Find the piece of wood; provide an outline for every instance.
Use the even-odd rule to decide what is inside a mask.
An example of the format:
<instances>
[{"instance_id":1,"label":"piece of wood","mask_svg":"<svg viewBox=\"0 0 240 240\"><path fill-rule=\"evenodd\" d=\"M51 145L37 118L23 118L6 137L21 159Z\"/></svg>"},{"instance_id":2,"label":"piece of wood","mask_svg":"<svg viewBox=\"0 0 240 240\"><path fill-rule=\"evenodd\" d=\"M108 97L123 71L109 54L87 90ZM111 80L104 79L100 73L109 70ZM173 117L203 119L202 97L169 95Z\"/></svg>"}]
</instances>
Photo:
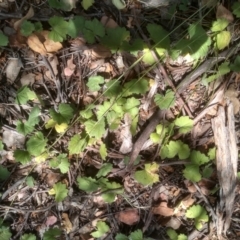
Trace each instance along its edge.
<instances>
[{"instance_id":1,"label":"piece of wood","mask_svg":"<svg viewBox=\"0 0 240 240\"><path fill-rule=\"evenodd\" d=\"M238 153L235 128L235 123L233 107L232 103L227 99L226 111L223 106L219 106L218 113L216 117L212 119L212 126L214 134L215 144L217 148L216 155L216 161L218 178L220 186L220 201L217 208L217 220L216 224L218 237L221 239L222 235L226 235L227 230L229 229L232 215L235 196L235 192L237 177L237 169Z\"/></svg>"}]
</instances>

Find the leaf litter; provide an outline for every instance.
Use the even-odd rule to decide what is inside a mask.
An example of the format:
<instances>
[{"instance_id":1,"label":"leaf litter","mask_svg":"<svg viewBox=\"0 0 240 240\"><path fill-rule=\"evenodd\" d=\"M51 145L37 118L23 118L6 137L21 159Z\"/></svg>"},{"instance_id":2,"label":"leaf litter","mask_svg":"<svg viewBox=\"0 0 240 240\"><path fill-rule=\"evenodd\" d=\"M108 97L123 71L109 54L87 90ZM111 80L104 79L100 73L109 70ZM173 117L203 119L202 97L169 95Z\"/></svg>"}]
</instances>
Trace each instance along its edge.
<instances>
[{"instance_id":1,"label":"leaf litter","mask_svg":"<svg viewBox=\"0 0 240 240\"><path fill-rule=\"evenodd\" d=\"M24 239L32 238L55 239L67 233L69 239L104 239L108 237L115 239L201 239L207 234L209 239L225 236L234 239L239 233L236 218L238 211L235 199L239 194L235 191L237 183L236 152L235 131L238 127L239 103L238 87L239 83L238 62L226 48L240 51L238 46L234 49L235 43L234 34L238 29L228 30L234 20L233 15L239 17L238 10L226 5L207 5L213 10L208 13L213 20L207 19L209 27L199 25L197 17L189 18L191 11L195 12L199 9L195 4L185 5L184 1L173 7L175 20L168 27L159 17L160 5L148 8L137 1L130 1L126 5L119 1L100 3L96 1L60 1L50 0L45 2L37 1L32 7L25 2L18 7L9 2L4 7L9 11L0 15L11 20L3 23L0 36L2 46L10 46L1 49L0 62L1 69L0 106L6 112L1 114L1 132L0 137L1 159L0 172L1 194L0 211L4 217L0 219L0 236ZM225 142L212 138L218 134L215 125L227 118L228 128L221 127L223 133L228 132L231 145L230 150ZM137 145L140 156L131 158L139 138L147 133L143 130L153 122L155 128L146 136L147 141ZM48 15L46 25L43 16L37 15L38 7L60 9L58 16ZM228 59L224 64L209 67L208 58L214 58L213 52L219 51L221 57L211 62L220 63L224 57ZM161 120L151 118L158 107L166 112ZM226 162L224 151L231 155L231 165L225 168ZM178 31L176 26L182 22L182 16L186 24ZM223 107L227 112L226 117L222 115ZM179 41L174 45L175 33ZM229 174L232 181L224 181ZM173 35L166 31L172 27ZM205 223L214 226L212 231ZM224 153L219 157L219 149ZM22 14L16 15L17 9ZM215 207L220 203L221 209ZM230 188L231 194L226 193ZM166 8L171 15L170 8Z\"/></svg>"}]
</instances>

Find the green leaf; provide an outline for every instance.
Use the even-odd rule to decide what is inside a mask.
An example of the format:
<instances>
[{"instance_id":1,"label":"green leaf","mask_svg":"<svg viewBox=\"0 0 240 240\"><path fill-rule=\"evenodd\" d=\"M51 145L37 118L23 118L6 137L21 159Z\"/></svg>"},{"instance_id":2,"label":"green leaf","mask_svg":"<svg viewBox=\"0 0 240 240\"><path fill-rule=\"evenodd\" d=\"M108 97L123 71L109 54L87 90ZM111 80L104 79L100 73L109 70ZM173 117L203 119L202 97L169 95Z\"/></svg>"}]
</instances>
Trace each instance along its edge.
<instances>
[{"instance_id":1,"label":"green leaf","mask_svg":"<svg viewBox=\"0 0 240 240\"><path fill-rule=\"evenodd\" d=\"M106 163L102 165L100 170L98 172L96 176L98 178L104 176L106 176L112 169L112 164L110 163Z\"/></svg>"},{"instance_id":2,"label":"green leaf","mask_svg":"<svg viewBox=\"0 0 240 240\"><path fill-rule=\"evenodd\" d=\"M216 39L215 47L219 50L221 50L227 47L228 46L229 46L231 39L231 33L228 31L223 31L219 33L216 36L215 41Z\"/></svg>"},{"instance_id":3,"label":"green leaf","mask_svg":"<svg viewBox=\"0 0 240 240\"><path fill-rule=\"evenodd\" d=\"M0 150L1 152L4 148L4 146L1 140L0 141Z\"/></svg>"},{"instance_id":4,"label":"green leaf","mask_svg":"<svg viewBox=\"0 0 240 240\"><path fill-rule=\"evenodd\" d=\"M142 231L139 229L133 232L132 231L129 237L131 240L144 240Z\"/></svg>"},{"instance_id":5,"label":"green leaf","mask_svg":"<svg viewBox=\"0 0 240 240\"><path fill-rule=\"evenodd\" d=\"M115 238L115 240L129 240L129 239L126 235L119 233L121 234L117 234Z\"/></svg>"},{"instance_id":6,"label":"green leaf","mask_svg":"<svg viewBox=\"0 0 240 240\"><path fill-rule=\"evenodd\" d=\"M137 99L133 97L129 98L128 97L124 106L124 112L130 112L128 111L134 108L139 106L140 105L140 101ZM136 113L140 112L139 111L138 107L137 109L137 112ZM136 115L135 113L134 115Z\"/></svg>"},{"instance_id":7,"label":"green leaf","mask_svg":"<svg viewBox=\"0 0 240 240\"><path fill-rule=\"evenodd\" d=\"M163 159L167 157L168 158L172 158L178 155L180 159L185 159L189 157L190 153L190 149L188 145L183 143L181 140L177 140L179 141L170 141L169 144L165 145L161 150L160 155Z\"/></svg>"},{"instance_id":8,"label":"green leaf","mask_svg":"<svg viewBox=\"0 0 240 240\"><path fill-rule=\"evenodd\" d=\"M89 8L93 5L95 1L93 0L82 0L81 5L82 3L82 8L83 6L84 10L88 10L88 8Z\"/></svg>"},{"instance_id":9,"label":"green leaf","mask_svg":"<svg viewBox=\"0 0 240 240\"><path fill-rule=\"evenodd\" d=\"M229 23L226 19L220 18L220 19L215 20L217 21L213 21L211 29L212 32L219 32L224 30L229 24Z\"/></svg>"},{"instance_id":10,"label":"green leaf","mask_svg":"<svg viewBox=\"0 0 240 240\"><path fill-rule=\"evenodd\" d=\"M179 127L179 133L183 133L184 134L190 132L192 130L194 122L193 120L188 117L190 116L182 116L178 118L174 121L175 125Z\"/></svg>"},{"instance_id":11,"label":"green leaf","mask_svg":"<svg viewBox=\"0 0 240 240\"><path fill-rule=\"evenodd\" d=\"M137 56L138 51L139 51L143 50L144 46L144 44L143 40L138 38L139 39L136 39L130 42L126 41L123 41L122 45L121 46L121 50L132 53L133 55Z\"/></svg>"},{"instance_id":12,"label":"green leaf","mask_svg":"<svg viewBox=\"0 0 240 240\"><path fill-rule=\"evenodd\" d=\"M26 20L24 20L21 25L20 31L22 35L27 37L28 36L32 34L32 33L35 29L35 28L34 24Z\"/></svg>"},{"instance_id":13,"label":"green leaf","mask_svg":"<svg viewBox=\"0 0 240 240\"><path fill-rule=\"evenodd\" d=\"M31 161L31 157L28 151L22 150L15 150L14 153L14 157L16 162L20 162L22 164L26 164L30 162Z\"/></svg>"},{"instance_id":14,"label":"green leaf","mask_svg":"<svg viewBox=\"0 0 240 240\"><path fill-rule=\"evenodd\" d=\"M31 234L25 234L21 236L20 240L36 240L36 236L35 235L30 233Z\"/></svg>"},{"instance_id":15,"label":"green leaf","mask_svg":"<svg viewBox=\"0 0 240 240\"><path fill-rule=\"evenodd\" d=\"M55 196L55 200L56 202L60 202L64 200L67 197L68 193L68 189L67 189L65 184L63 184L60 182L58 183L57 183L53 185L53 189L49 191L53 191L50 193L53 193Z\"/></svg>"},{"instance_id":16,"label":"green leaf","mask_svg":"<svg viewBox=\"0 0 240 240\"><path fill-rule=\"evenodd\" d=\"M123 92L123 96L126 97L135 94L145 94L149 89L149 84L147 80L148 79L142 78L140 79L134 79L124 84Z\"/></svg>"},{"instance_id":17,"label":"green leaf","mask_svg":"<svg viewBox=\"0 0 240 240\"><path fill-rule=\"evenodd\" d=\"M84 37L88 43L93 44L95 42L95 38L98 37L103 37L105 34L105 29L101 22L100 22L96 19L91 20L93 21L85 21L85 25L82 31L84 36Z\"/></svg>"},{"instance_id":18,"label":"green leaf","mask_svg":"<svg viewBox=\"0 0 240 240\"><path fill-rule=\"evenodd\" d=\"M42 133L43 132L38 132L28 140L26 144L28 152L32 155L37 157L38 156L45 151L45 146L46 148L47 141L44 137Z\"/></svg>"},{"instance_id":19,"label":"green leaf","mask_svg":"<svg viewBox=\"0 0 240 240\"><path fill-rule=\"evenodd\" d=\"M78 186L79 188L84 191L89 192L87 193L93 192L97 190L99 186L97 181L94 179L90 177L79 177L77 178Z\"/></svg>"},{"instance_id":20,"label":"green leaf","mask_svg":"<svg viewBox=\"0 0 240 240\"><path fill-rule=\"evenodd\" d=\"M199 171L199 166L194 164L188 164L190 165L186 165L185 169L183 170L183 174L185 178L191 181L196 182L200 181L202 177L201 176L201 175Z\"/></svg>"},{"instance_id":21,"label":"green leaf","mask_svg":"<svg viewBox=\"0 0 240 240\"><path fill-rule=\"evenodd\" d=\"M171 240L176 240L178 238L178 234L177 233L174 229L168 228L167 230L167 234L170 239Z\"/></svg>"},{"instance_id":22,"label":"green leaf","mask_svg":"<svg viewBox=\"0 0 240 240\"><path fill-rule=\"evenodd\" d=\"M189 54L193 60L197 60L204 57L208 54L209 48L211 44L211 39L204 30L201 25L197 24L191 24L188 29L189 37L189 39L182 39L176 44L175 49L175 50L179 51L183 54L181 55L185 55Z\"/></svg>"},{"instance_id":23,"label":"green leaf","mask_svg":"<svg viewBox=\"0 0 240 240\"><path fill-rule=\"evenodd\" d=\"M63 10L64 11L70 11L77 6L75 6L75 1L63 0L48 0L48 3L50 7Z\"/></svg>"},{"instance_id":24,"label":"green leaf","mask_svg":"<svg viewBox=\"0 0 240 240\"><path fill-rule=\"evenodd\" d=\"M43 29L41 22L35 22L34 25L36 33L37 32L41 32Z\"/></svg>"},{"instance_id":25,"label":"green leaf","mask_svg":"<svg viewBox=\"0 0 240 240\"><path fill-rule=\"evenodd\" d=\"M8 44L8 37L1 32L3 31L0 31L0 46L7 46Z\"/></svg>"},{"instance_id":26,"label":"green leaf","mask_svg":"<svg viewBox=\"0 0 240 240\"><path fill-rule=\"evenodd\" d=\"M210 161L210 159L204 154L199 151L193 150L190 155L190 157L192 164L195 164L199 166L206 163Z\"/></svg>"},{"instance_id":27,"label":"green leaf","mask_svg":"<svg viewBox=\"0 0 240 240\"><path fill-rule=\"evenodd\" d=\"M29 115L28 120L28 124L32 125L33 126L34 126L39 123L39 119L40 111L39 107L35 106L37 107L33 107Z\"/></svg>"},{"instance_id":28,"label":"green leaf","mask_svg":"<svg viewBox=\"0 0 240 240\"><path fill-rule=\"evenodd\" d=\"M67 22L61 17L55 16L51 18L50 17L49 22L50 26L51 24L52 30L49 34L49 38L56 42L61 42L66 39L66 36L68 32L68 22Z\"/></svg>"},{"instance_id":29,"label":"green leaf","mask_svg":"<svg viewBox=\"0 0 240 240\"><path fill-rule=\"evenodd\" d=\"M123 42L123 41L128 39L130 35L129 30L128 32L125 28L117 27L115 28L110 28L106 29L106 35L100 39L101 43L109 48L113 51L115 51L119 49Z\"/></svg>"},{"instance_id":30,"label":"green leaf","mask_svg":"<svg viewBox=\"0 0 240 240\"><path fill-rule=\"evenodd\" d=\"M159 108L163 110L164 109L168 109L173 106L174 106L175 102L175 95L173 91L171 90L167 90L165 95L157 94L155 96L154 101L159 107Z\"/></svg>"},{"instance_id":31,"label":"green leaf","mask_svg":"<svg viewBox=\"0 0 240 240\"><path fill-rule=\"evenodd\" d=\"M26 179L26 183L29 187L33 188L34 186L35 181L33 177L32 176L28 176Z\"/></svg>"},{"instance_id":32,"label":"green leaf","mask_svg":"<svg viewBox=\"0 0 240 240\"><path fill-rule=\"evenodd\" d=\"M16 130L20 133L26 136L28 134L32 132L33 132L34 128L35 127L27 122L24 123L24 122L18 120L16 124Z\"/></svg>"},{"instance_id":33,"label":"green leaf","mask_svg":"<svg viewBox=\"0 0 240 240\"><path fill-rule=\"evenodd\" d=\"M184 234L179 234L177 240L188 240L187 236Z\"/></svg>"},{"instance_id":34,"label":"green leaf","mask_svg":"<svg viewBox=\"0 0 240 240\"><path fill-rule=\"evenodd\" d=\"M102 221L98 221L96 225L97 230L90 234L94 237L97 238L103 237L102 236L109 231L109 227L106 223Z\"/></svg>"},{"instance_id":35,"label":"green leaf","mask_svg":"<svg viewBox=\"0 0 240 240\"><path fill-rule=\"evenodd\" d=\"M103 84L104 82L104 78L101 76L91 76L93 77L89 77L87 85L90 91L92 92L99 91L101 88L100 84Z\"/></svg>"},{"instance_id":36,"label":"green leaf","mask_svg":"<svg viewBox=\"0 0 240 240\"><path fill-rule=\"evenodd\" d=\"M71 139L69 143L68 149L70 154L78 154L82 152L85 148L87 144L87 142L86 138L82 138L81 135L77 134L75 135L71 138Z\"/></svg>"},{"instance_id":37,"label":"green leaf","mask_svg":"<svg viewBox=\"0 0 240 240\"><path fill-rule=\"evenodd\" d=\"M93 116L93 112L92 109L95 108L91 105L89 105L85 107L87 108L81 111L80 112L80 116L83 118L88 119L92 117Z\"/></svg>"},{"instance_id":38,"label":"green leaf","mask_svg":"<svg viewBox=\"0 0 240 240\"><path fill-rule=\"evenodd\" d=\"M0 166L0 180L6 180L10 175L10 173L7 168L6 168L1 165Z\"/></svg>"},{"instance_id":39,"label":"green leaf","mask_svg":"<svg viewBox=\"0 0 240 240\"><path fill-rule=\"evenodd\" d=\"M105 144L103 144L105 143L101 144L99 151L100 155L103 160L106 160L107 154L107 149Z\"/></svg>"},{"instance_id":40,"label":"green leaf","mask_svg":"<svg viewBox=\"0 0 240 240\"><path fill-rule=\"evenodd\" d=\"M233 14L237 16L236 17L240 18L240 2L234 2L234 4L232 6Z\"/></svg>"},{"instance_id":41,"label":"green leaf","mask_svg":"<svg viewBox=\"0 0 240 240\"><path fill-rule=\"evenodd\" d=\"M60 154L57 158L60 159L60 163L58 167L60 169L61 173L65 174L66 173L69 171L70 164L66 156L66 154ZM65 155L65 157L63 156Z\"/></svg>"},{"instance_id":42,"label":"green leaf","mask_svg":"<svg viewBox=\"0 0 240 240\"><path fill-rule=\"evenodd\" d=\"M208 156L210 160L214 160L216 157L216 147L212 147L214 148L210 148L207 155L208 155Z\"/></svg>"},{"instance_id":43,"label":"green leaf","mask_svg":"<svg viewBox=\"0 0 240 240\"><path fill-rule=\"evenodd\" d=\"M48 230L43 234L43 240L52 240L57 239L57 236L58 238L61 234L61 230L57 228L53 228Z\"/></svg>"},{"instance_id":44,"label":"green leaf","mask_svg":"<svg viewBox=\"0 0 240 240\"><path fill-rule=\"evenodd\" d=\"M20 88L17 92L17 94L15 102L18 104L26 104L29 100L33 100L37 98L36 94L32 91L26 86L24 86Z\"/></svg>"},{"instance_id":45,"label":"green leaf","mask_svg":"<svg viewBox=\"0 0 240 240\"><path fill-rule=\"evenodd\" d=\"M97 122L92 120L89 120L84 123L86 132L87 132L90 137L95 137L96 139L100 139L105 132L105 123L104 119L102 119L98 121Z\"/></svg>"},{"instance_id":46,"label":"green leaf","mask_svg":"<svg viewBox=\"0 0 240 240\"><path fill-rule=\"evenodd\" d=\"M158 172L159 165L155 163L151 163L153 164L145 164L145 168L144 170L140 170L135 172L134 177L137 181L145 186L150 185L159 181L159 175L155 172Z\"/></svg>"},{"instance_id":47,"label":"green leaf","mask_svg":"<svg viewBox=\"0 0 240 240\"><path fill-rule=\"evenodd\" d=\"M113 79L111 80L105 84L106 89L103 94L105 96L111 98L113 98L119 95L119 93L122 89L122 87L120 85L120 81L117 79Z\"/></svg>"},{"instance_id":48,"label":"green leaf","mask_svg":"<svg viewBox=\"0 0 240 240\"><path fill-rule=\"evenodd\" d=\"M240 56L238 55L235 59L233 64L230 64L230 68L231 70L236 72L240 72Z\"/></svg>"},{"instance_id":49,"label":"green leaf","mask_svg":"<svg viewBox=\"0 0 240 240\"><path fill-rule=\"evenodd\" d=\"M213 172L213 168L210 166L205 166L203 170L202 171L202 177L205 178L210 178Z\"/></svg>"},{"instance_id":50,"label":"green leaf","mask_svg":"<svg viewBox=\"0 0 240 240\"><path fill-rule=\"evenodd\" d=\"M100 120L107 114L112 105L113 104L108 101L105 101L102 105L98 106L97 111L97 119Z\"/></svg>"},{"instance_id":51,"label":"green leaf","mask_svg":"<svg viewBox=\"0 0 240 240\"><path fill-rule=\"evenodd\" d=\"M156 45L157 48L161 48L165 50L169 49L170 45L169 33L160 25L154 24L148 24L147 27L147 29L150 35L150 37Z\"/></svg>"},{"instance_id":52,"label":"green leaf","mask_svg":"<svg viewBox=\"0 0 240 240\"><path fill-rule=\"evenodd\" d=\"M54 109L50 109L49 111L51 116L53 120L59 124L65 123L69 123L69 122L73 116L73 109L69 104L61 103L58 108L58 112L57 113Z\"/></svg>"},{"instance_id":53,"label":"green leaf","mask_svg":"<svg viewBox=\"0 0 240 240\"><path fill-rule=\"evenodd\" d=\"M199 230L201 230L202 226L202 222L208 222L209 220L209 218L206 211L202 206L198 205L193 205L193 206L189 208L186 212L186 217L189 218L194 219L195 223L195 227Z\"/></svg>"},{"instance_id":54,"label":"green leaf","mask_svg":"<svg viewBox=\"0 0 240 240\"><path fill-rule=\"evenodd\" d=\"M0 239L3 240L10 240L12 235L9 229L9 227L1 226L0 229Z\"/></svg>"},{"instance_id":55,"label":"green leaf","mask_svg":"<svg viewBox=\"0 0 240 240\"><path fill-rule=\"evenodd\" d=\"M76 38L83 29L84 27L85 22L85 18L81 16L75 16L74 18L69 20L68 25L68 30L67 34L73 38Z\"/></svg>"},{"instance_id":56,"label":"green leaf","mask_svg":"<svg viewBox=\"0 0 240 240\"><path fill-rule=\"evenodd\" d=\"M126 3L124 1L120 0L112 0L113 5L118 9L121 10L125 8L126 7Z\"/></svg>"}]
</instances>

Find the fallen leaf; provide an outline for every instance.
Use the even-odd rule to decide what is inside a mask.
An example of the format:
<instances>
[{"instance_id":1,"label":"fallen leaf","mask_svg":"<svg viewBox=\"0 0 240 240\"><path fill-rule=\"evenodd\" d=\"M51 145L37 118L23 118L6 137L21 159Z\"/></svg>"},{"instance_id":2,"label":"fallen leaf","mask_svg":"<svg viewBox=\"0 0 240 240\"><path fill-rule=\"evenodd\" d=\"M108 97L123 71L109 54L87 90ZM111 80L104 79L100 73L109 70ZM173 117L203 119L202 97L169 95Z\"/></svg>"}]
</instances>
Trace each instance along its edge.
<instances>
[{"instance_id":1,"label":"fallen leaf","mask_svg":"<svg viewBox=\"0 0 240 240\"><path fill-rule=\"evenodd\" d=\"M100 22L107 28L114 28L118 27L117 21L116 23L112 18L105 16L104 16L102 17Z\"/></svg>"},{"instance_id":2,"label":"fallen leaf","mask_svg":"<svg viewBox=\"0 0 240 240\"><path fill-rule=\"evenodd\" d=\"M9 129L5 130L4 130L3 134L2 141L8 148L23 148L25 143L25 136L21 134L20 134L13 130L7 130Z\"/></svg>"},{"instance_id":3,"label":"fallen leaf","mask_svg":"<svg viewBox=\"0 0 240 240\"><path fill-rule=\"evenodd\" d=\"M53 215L48 217L47 218L47 219L45 223L46 226L48 227L53 225L57 222L57 218Z\"/></svg>"},{"instance_id":4,"label":"fallen leaf","mask_svg":"<svg viewBox=\"0 0 240 240\"><path fill-rule=\"evenodd\" d=\"M67 213L62 213L62 226L63 228L66 232L68 234L72 231L73 227L71 221L70 221Z\"/></svg>"},{"instance_id":5,"label":"fallen leaf","mask_svg":"<svg viewBox=\"0 0 240 240\"><path fill-rule=\"evenodd\" d=\"M26 74L22 75L21 79L20 80L22 86L28 85L32 85L35 81L35 74L31 73Z\"/></svg>"},{"instance_id":6,"label":"fallen leaf","mask_svg":"<svg viewBox=\"0 0 240 240\"><path fill-rule=\"evenodd\" d=\"M187 187L189 192L191 193L195 193L197 190L195 186L194 187L194 183L193 185L189 180L185 180L184 182L186 187Z\"/></svg>"},{"instance_id":7,"label":"fallen leaf","mask_svg":"<svg viewBox=\"0 0 240 240\"><path fill-rule=\"evenodd\" d=\"M218 19L226 19L229 23L230 21L230 23L234 21L234 18L232 13L226 8L221 4L219 4L217 8L216 17Z\"/></svg>"},{"instance_id":8,"label":"fallen leaf","mask_svg":"<svg viewBox=\"0 0 240 240\"><path fill-rule=\"evenodd\" d=\"M177 218L172 217L171 219L170 217L170 219L166 224L165 226L168 227L170 227L174 229L174 230L179 229L179 228L181 225L181 221Z\"/></svg>"},{"instance_id":9,"label":"fallen leaf","mask_svg":"<svg viewBox=\"0 0 240 240\"><path fill-rule=\"evenodd\" d=\"M50 64L54 74L54 76L57 76L58 74L58 64L59 66L58 58L55 56L48 56L48 59L47 57L49 64ZM49 70L48 69L45 73L45 76L51 80L53 80L52 72Z\"/></svg>"},{"instance_id":10,"label":"fallen leaf","mask_svg":"<svg viewBox=\"0 0 240 240\"><path fill-rule=\"evenodd\" d=\"M133 225L137 223L138 221L139 223L140 217L137 209L133 208L134 209L128 209L124 211L119 212L121 213L116 214L116 217L119 221L124 223L128 225Z\"/></svg>"},{"instance_id":11,"label":"fallen leaf","mask_svg":"<svg viewBox=\"0 0 240 240\"><path fill-rule=\"evenodd\" d=\"M65 76L71 76L73 74L76 67L76 66L73 62L73 54L71 58L67 60L67 66L68 67L64 68L64 72Z\"/></svg>"},{"instance_id":12,"label":"fallen leaf","mask_svg":"<svg viewBox=\"0 0 240 240\"><path fill-rule=\"evenodd\" d=\"M112 56L110 49L102 45L98 44L96 45L95 45L90 49L92 52L91 51L92 55L92 59L94 60L100 58L108 58Z\"/></svg>"},{"instance_id":13,"label":"fallen leaf","mask_svg":"<svg viewBox=\"0 0 240 240\"><path fill-rule=\"evenodd\" d=\"M24 17L19 20L15 22L13 26L15 30L18 30L20 27L23 21L28 19L34 16L34 11L32 7L30 7L27 13Z\"/></svg>"},{"instance_id":14,"label":"fallen leaf","mask_svg":"<svg viewBox=\"0 0 240 240\"><path fill-rule=\"evenodd\" d=\"M167 217L172 216L174 214L174 210L173 209L168 207L167 204L167 202L161 202L158 207L153 207L152 210L153 214L156 214L161 215Z\"/></svg>"},{"instance_id":15,"label":"fallen leaf","mask_svg":"<svg viewBox=\"0 0 240 240\"><path fill-rule=\"evenodd\" d=\"M183 208L186 209L191 206L192 206L195 201L195 199L193 199L191 194L190 194L187 196L181 201L182 205Z\"/></svg>"},{"instance_id":16,"label":"fallen leaf","mask_svg":"<svg viewBox=\"0 0 240 240\"><path fill-rule=\"evenodd\" d=\"M5 69L7 79L11 84L15 81L19 73L22 66L22 63L20 59L18 58L12 58L8 60L6 70Z\"/></svg>"},{"instance_id":17,"label":"fallen leaf","mask_svg":"<svg viewBox=\"0 0 240 240\"><path fill-rule=\"evenodd\" d=\"M34 33L29 36L27 40L27 43L32 50L45 56L49 53L56 52L62 48L62 44L59 42L55 42L52 40L48 38L49 31L43 31L39 33Z\"/></svg>"}]
</instances>

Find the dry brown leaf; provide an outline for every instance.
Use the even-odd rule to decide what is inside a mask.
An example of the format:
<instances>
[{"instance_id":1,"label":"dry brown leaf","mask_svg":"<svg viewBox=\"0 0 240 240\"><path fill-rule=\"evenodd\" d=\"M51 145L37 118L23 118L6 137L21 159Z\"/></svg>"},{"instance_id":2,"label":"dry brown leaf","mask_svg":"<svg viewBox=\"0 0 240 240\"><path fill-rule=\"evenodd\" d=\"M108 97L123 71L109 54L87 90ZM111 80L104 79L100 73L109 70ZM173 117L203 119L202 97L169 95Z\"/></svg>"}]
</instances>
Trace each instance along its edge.
<instances>
[{"instance_id":1,"label":"dry brown leaf","mask_svg":"<svg viewBox=\"0 0 240 240\"><path fill-rule=\"evenodd\" d=\"M181 225L181 221L177 218L172 217L171 219L170 217L170 219L166 224L165 226L168 227L170 227L174 229L174 230L179 229L179 228Z\"/></svg>"},{"instance_id":2,"label":"dry brown leaf","mask_svg":"<svg viewBox=\"0 0 240 240\"><path fill-rule=\"evenodd\" d=\"M29 46L32 50L45 56L48 54L46 53L51 53L56 52L62 48L62 44L59 42L55 42L52 40L48 38L49 31L41 31L43 32L31 34L28 38L27 41L27 42Z\"/></svg>"},{"instance_id":3,"label":"dry brown leaf","mask_svg":"<svg viewBox=\"0 0 240 240\"><path fill-rule=\"evenodd\" d=\"M186 187L187 187L189 192L191 193L195 193L197 190L195 186L194 187L194 183L193 185L189 180L185 180L184 182Z\"/></svg>"},{"instance_id":4,"label":"dry brown leaf","mask_svg":"<svg viewBox=\"0 0 240 240\"><path fill-rule=\"evenodd\" d=\"M133 225L137 223L138 221L139 223L140 217L138 213L138 210L134 208L135 209L128 209L124 211L119 212L121 213L116 214L116 217L119 221L124 223L128 225Z\"/></svg>"},{"instance_id":5,"label":"dry brown leaf","mask_svg":"<svg viewBox=\"0 0 240 240\"><path fill-rule=\"evenodd\" d=\"M113 19L106 16L103 16L101 19L101 23L107 28L116 28L118 26L117 21L116 23Z\"/></svg>"},{"instance_id":6,"label":"dry brown leaf","mask_svg":"<svg viewBox=\"0 0 240 240\"><path fill-rule=\"evenodd\" d=\"M68 234L72 231L73 227L71 221L70 221L67 213L62 213L62 226L63 228L66 232Z\"/></svg>"},{"instance_id":7,"label":"dry brown leaf","mask_svg":"<svg viewBox=\"0 0 240 240\"><path fill-rule=\"evenodd\" d=\"M11 84L15 81L19 73L22 66L22 63L20 59L18 58L12 58L8 60L6 70L5 69L7 79Z\"/></svg>"},{"instance_id":8,"label":"dry brown leaf","mask_svg":"<svg viewBox=\"0 0 240 240\"><path fill-rule=\"evenodd\" d=\"M35 74L31 73L27 73L29 74L25 74L21 77L20 81L22 86L28 85L32 85L35 81Z\"/></svg>"},{"instance_id":9,"label":"dry brown leaf","mask_svg":"<svg viewBox=\"0 0 240 240\"><path fill-rule=\"evenodd\" d=\"M98 45L94 45L91 49L90 48L92 56L90 57L94 60L100 58L108 58L112 56L110 49L100 44L96 44Z\"/></svg>"},{"instance_id":10,"label":"dry brown leaf","mask_svg":"<svg viewBox=\"0 0 240 240\"><path fill-rule=\"evenodd\" d=\"M34 11L32 7L30 7L26 15L21 19L15 22L13 26L15 30L18 30L20 27L23 21L28 19L34 16Z\"/></svg>"},{"instance_id":11,"label":"dry brown leaf","mask_svg":"<svg viewBox=\"0 0 240 240\"><path fill-rule=\"evenodd\" d=\"M73 62L73 55L71 58L67 60L67 66L68 67L64 68L64 72L65 76L71 76L73 74L76 67L76 66Z\"/></svg>"},{"instance_id":12,"label":"dry brown leaf","mask_svg":"<svg viewBox=\"0 0 240 240\"><path fill-rule=\"evenodd\" d=\"M55 173L50 170L47 170L45 175L43 175L43 179L45 180L49 187L51 187L57 182L60 180L61 176L59 173Z\"/></svg>"},{"instance_id":13,"label":"dry brown leaf","mask_svg":"<svg viewBox=\"0 0 240 240\"><path fill-rule=\"evenodd\" d=\"M181 201L182 205L183 208L186 209L191 206L192 206L195 201L195 199L193 199L191 194L190 194L187 196Z\"/></svg>"},{"instance_id":14,"label":"dry brown leaf","mask_svg":"<svg viewBox=\"0 0 240 240\"><path fill-rule=\"evenodd\" d=\"M58 59L56 56L48 56L48 61L51 66L52 69L55 76L59 75L58 74L58 68L57 68L59 64ZM45 76L51 80L53 80L53 78L52 74L50 70L48 70L45 72Z\"/></svg>"},{"instance_id":15,"label":"dry brown leaf","mask_svg":"<svg viewBox=\"0 0 240 240\"><path fill-rule=\"evenodd\" d=\"M153 207L152 210L153 214L156 214L161 215L167 217L172 216L174 214L174 210L173 209L168 207L167 204L167 202L161 202L158 207Z\"/></svg>"},{"instance_id":16,"label":"dry brown leaf","mask_svg":"<svg viewBox=\"0 0 240 240\"><path fill-rule=\"evenodd\" d=\"M47 55L47 51L43 44L39 39L39 38L36 34L32 34L28 37L27 42L28 46L34 51L42 55Z\"/></svg>"},{"instance_id":17,"label":"dry brown leaf","mask_svg":"<svg viewBox=\"0 0 240 240\"><path fill-rule=\"evenodd\" d=\"M216 17L217 18L221 18L226 19L229 23L230 21L230 23L234 21L234 18L232 13L226 8L221 4L219 4L217 8Z\"/></svg>"}]
</instances>

